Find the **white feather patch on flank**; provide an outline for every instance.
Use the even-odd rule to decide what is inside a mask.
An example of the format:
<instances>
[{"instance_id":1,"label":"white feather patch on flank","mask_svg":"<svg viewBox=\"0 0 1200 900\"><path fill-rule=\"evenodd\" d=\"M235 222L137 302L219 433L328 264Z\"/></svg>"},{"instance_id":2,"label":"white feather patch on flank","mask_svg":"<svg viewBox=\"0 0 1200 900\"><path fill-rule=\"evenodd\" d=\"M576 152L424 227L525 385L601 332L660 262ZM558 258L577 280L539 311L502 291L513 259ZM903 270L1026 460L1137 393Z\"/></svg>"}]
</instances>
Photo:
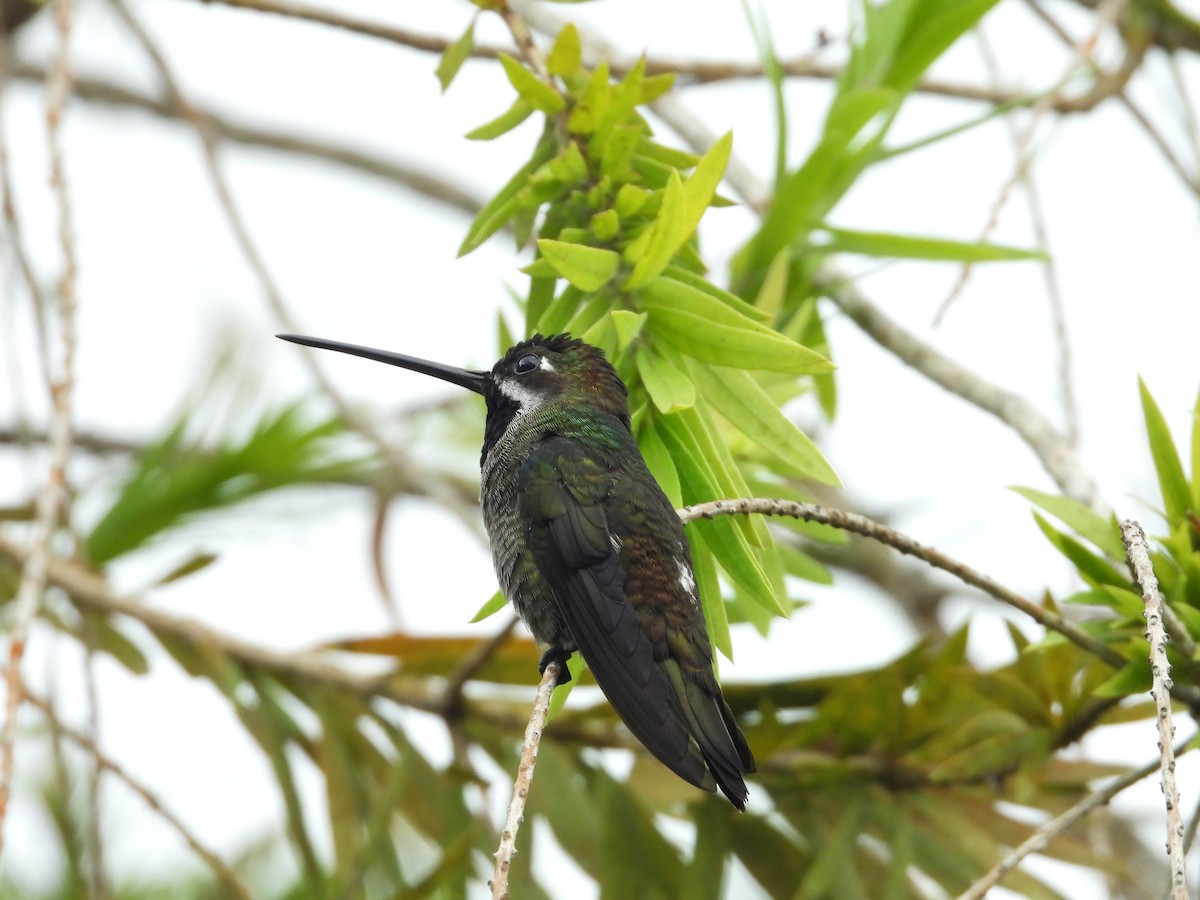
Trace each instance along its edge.
<instances>
[{"instance_id":1,"label":"white feather patch on flank","mask_svg":"<svg viewBox=\"0 0 1200 900\"><path fill-rule=\"evenodd\" d=\"M610 533L610 545L615 553L620 554L623 544L622 540L618 535Z\"/></svg>"},{"instance_id":2,"label":"white feather patch on flank","mask_svg":"<svg viewBox=\"0 0 1200 900\"><path fill-rule=\"evenodd\" d=\"M679 583L686 594L695 599L696 585L692 571L683 561L677 561L677 565L679 574Z\"/></svg>"}]
</instances>

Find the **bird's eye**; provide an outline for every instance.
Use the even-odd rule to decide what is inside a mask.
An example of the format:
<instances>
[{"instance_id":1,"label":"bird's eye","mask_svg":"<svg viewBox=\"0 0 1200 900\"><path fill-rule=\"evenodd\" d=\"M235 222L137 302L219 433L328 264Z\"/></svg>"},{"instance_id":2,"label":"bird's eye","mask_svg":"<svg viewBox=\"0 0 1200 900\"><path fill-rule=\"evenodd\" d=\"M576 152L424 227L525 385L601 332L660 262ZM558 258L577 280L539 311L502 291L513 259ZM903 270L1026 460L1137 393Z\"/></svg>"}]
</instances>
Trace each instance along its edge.
<instances>
[{"instance_id":1,"label":"bird's eye","mask_svg":"<svg viewBox=\"0 0 1200 900\"><path fill-rule=\"evenodd\" d=\"M524 374L532 371L540 367L542 361L540 356L531 353L523 356L515 363L514 371L518 374Z\"/></svg>"}]
</instances>

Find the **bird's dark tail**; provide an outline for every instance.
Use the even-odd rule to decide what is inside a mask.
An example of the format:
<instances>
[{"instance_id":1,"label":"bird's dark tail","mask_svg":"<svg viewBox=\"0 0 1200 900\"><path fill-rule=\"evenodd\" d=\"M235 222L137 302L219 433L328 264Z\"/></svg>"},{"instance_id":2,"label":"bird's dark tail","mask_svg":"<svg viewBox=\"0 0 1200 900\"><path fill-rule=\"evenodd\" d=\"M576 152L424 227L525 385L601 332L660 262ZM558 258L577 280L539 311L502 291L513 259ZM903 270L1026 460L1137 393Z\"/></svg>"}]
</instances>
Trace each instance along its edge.
<instances>
[{"instance_id":1,"label":"bird's dark tail","mask_svg":"<svg viewBox=\"0 0 1200 900\"><path fill-rule=\"evenodd\" d=\"M755 763L747 742L714 680L709 683L689 678L675 661L671 660L665 664L676 689L683 715L717 786L737 809L744 811L748 795L744 775L755 771Z\"/></svg>"}]
</instances>

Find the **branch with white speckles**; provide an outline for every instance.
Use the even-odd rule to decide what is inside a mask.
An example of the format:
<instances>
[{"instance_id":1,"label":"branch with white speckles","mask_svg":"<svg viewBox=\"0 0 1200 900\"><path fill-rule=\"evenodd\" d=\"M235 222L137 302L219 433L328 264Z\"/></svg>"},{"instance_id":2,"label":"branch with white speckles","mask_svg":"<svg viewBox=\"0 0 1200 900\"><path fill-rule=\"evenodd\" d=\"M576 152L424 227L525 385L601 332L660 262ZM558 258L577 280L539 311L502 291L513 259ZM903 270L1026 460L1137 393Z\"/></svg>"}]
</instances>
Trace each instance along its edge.
<instances>
[{"instance_id":1,"label":"branch with white speckles","mask_svg":"<svg viewBox=\"0 0 1200 900\"><path fill-rule=\"evenodd\" d=\"M490 883L492 900L509 900L508 881L517 834L524 818L524 810L536 763L541 736L546 720L551 696L559 681L560 663L552 661L546 665L526 730L522 754L499 847L494 856L496 861L494 876Z\"/></svg>"},{"instance_id":2,"label":"branch with white speckles","mask_svg":"<svg viewBox=\"0 0 1200 900\"><path fill-rule=\"evenodd\" d=\"M1152 774L1159 766L1159 760L1154 760L1111 781L1108 785L1089 794L1069 809L1042 825L1025 841L1005 856L1001 861L956 898L956 900L983 900L990 889L998 885L1004 876L1028 856L1044 850L1053 838L1065 831L1093 809L1106 804L1117 794ZM1187 899L1185 893L1172 895L1172 900Z\"/></svg>"},{"instance_id":3,"label":"branch with white speckles","mask_svg":"<svg viewBox=\"0 0 1200 900\"><path fill-rule=\"evenodd\" d=\"M996 581L938 550L924 545L896 530L866 517L841 510L788 500L759 498L741 498L728 500L718 500L687 507L680 511L680 517L685 524L696 519L735 514L759 514L791 517L827 525L878 541L945 571L1027 615L1046 628L1055 631L1114 667L1123 667L1127 661L1112 648L1069 623L1061 616L1035 604Z\"/></svg>"},{"instance_id":4,"label":"branch with white speckles","mask_svg":"<svg viewBox=\"0 0 1200 900\"><path fill-rule=\"evenodd\" d=\"M22 664L29 633L41 607L52 550L51 542L67 501L66 467L71 454L73 426L72 399L75 381L77 263L72 211L66 180L61 123L71 93L72 79L69 57L69 45L74 19L73 0L55 0L53 9L60 38L47 82L46 128L51 185L57 202L59 242L62 254L62 272L57 285L57 302L60 354L57 367L49 358L42 359L51 404L50 457L45 484L38 497L31 549L24 562L9 635L4 723L0 731L0 852L4 846L4 827L13 776L16 718L25 693ZM43 343L42 352L47 354L49 344Z\"/></svg>"},{"instance_id":5,"label":"branch with white speckles","mask_svg":"<svg viewBox=\"0 0 1200 900\"><path fill-rule=\"evenodd\" d=\"M1147 624L1145 636L1149 644L1149 658L1152 674L1152 696L1156 706L1160 756L1161 786L1165 799L1167 818L1167 850L1170 862L1171 883L1169 897L1173 900L1184 900L1188 897L1184 865L1184 829L1179 809L1179 797L1175 779L1175 762L1172 744L1175 732L1172 720L1170 664L1166 653L1167 635L1163 622L1164 605L1149 555L1149 548L1140 524L1133 520L1123 520L1120 527L1128 562L1136 582L1141 590Z\"/></svg>"}]
</instances>

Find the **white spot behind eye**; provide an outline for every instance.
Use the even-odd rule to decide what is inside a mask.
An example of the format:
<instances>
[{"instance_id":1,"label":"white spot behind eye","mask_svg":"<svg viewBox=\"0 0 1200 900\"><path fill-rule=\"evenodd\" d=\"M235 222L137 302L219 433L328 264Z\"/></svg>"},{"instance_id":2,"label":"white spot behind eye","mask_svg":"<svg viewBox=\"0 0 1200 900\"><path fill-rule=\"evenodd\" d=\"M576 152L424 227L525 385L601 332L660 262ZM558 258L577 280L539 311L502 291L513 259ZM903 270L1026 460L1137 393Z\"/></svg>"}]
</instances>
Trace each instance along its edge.
<instances>
[{"instance_id":1,"label":"white spot behind eye","mask_svg":"<svg viewBox=\"0 0 1200 900\"><path fill-rule=\"evenodd\" d=\"M552 372L556 371L547 357L543 356L540 359L539 368L544 371Z\"/></svg>"}]
</instances>

